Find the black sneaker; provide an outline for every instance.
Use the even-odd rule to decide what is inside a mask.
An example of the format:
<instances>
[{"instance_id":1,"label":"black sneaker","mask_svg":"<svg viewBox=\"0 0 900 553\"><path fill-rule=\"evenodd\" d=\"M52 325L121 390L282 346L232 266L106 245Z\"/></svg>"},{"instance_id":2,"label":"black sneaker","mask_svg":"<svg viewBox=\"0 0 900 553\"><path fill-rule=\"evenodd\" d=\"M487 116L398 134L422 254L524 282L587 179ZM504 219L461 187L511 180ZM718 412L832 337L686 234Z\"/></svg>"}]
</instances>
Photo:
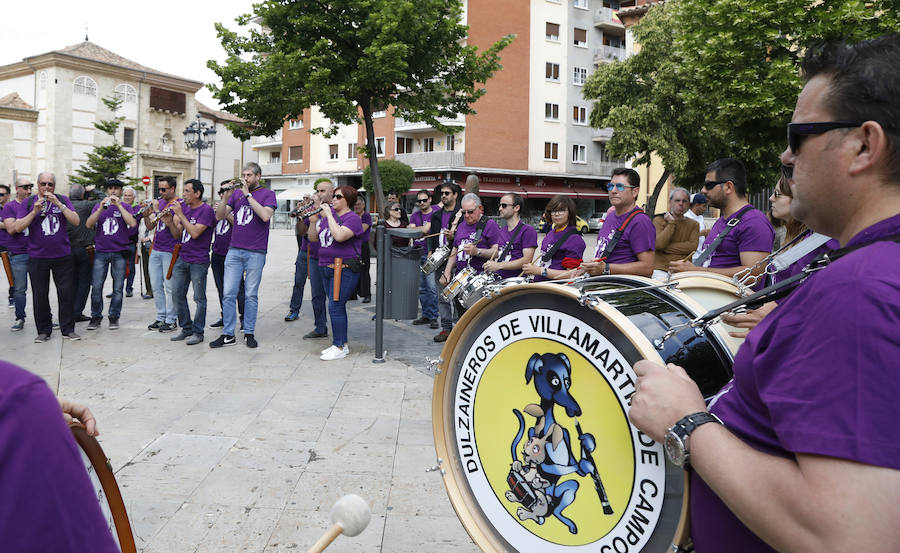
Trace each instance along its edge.
<instances>
[{"instance_id":1,"label":"black sneaker","mask_svg":"<svg viewBox=\"0 0 900 553\"><path fill-rule=\"evenodd\" d=\"M91 317L87 317L82 314L78 314L75 318L75 322L77 323L84 322L89 322Z\"/></svg>"},{"instance_id":2,"label":"black sneaker","mask_svg":"<svg viewBox=\"0 0 900 553\"><path fill-rule=\"evenodd\" d=\"M411 323L414 325L424 325L432 323L432 319L423 316L416 319Z\"/></svg>"},{"instance_id":3,"label":"black sneaker","mask_svg":"<svg viewBox=\"0 0 900 553\"><path fill-rule=\"evenodd\" d=\"M158 321L155 321L149 325L147 326L148 330L159 330L163 323L162 322L157 320Z\"/></svg>"},{"instance_id":4,"label":"black sneaker","mask_svg":"<svg viewBox=\"0 0 900 553\"><path fill-rule=\"evenodd\" d=\"M119 319L118 317L114 318L110 317L109 319L108 328L111 330L118 329L119 327Z\"/></svg>"},{"instance_id":5,"label":"black sneaker","mask_svg":"<svg viewBox=\"0 0 900 553\"><path fill-rule=\"evenodd\" d=\"M193 331L186 329L182 329L179 334L170 338L171 341L181 341L193 335Z\"/></svg>"},{"instance_id":6,"label":"black sneaker","mask_svg":"<svg viewBox=\"0 0 900 553\"><path fill-rule=\"evenodd\" d=\"M102 322L102 318L96 317L92 317L87 327L86 326L87 330L95 330L99 328L100 328Z\"/></svg>"},{"instance_id":7,"label":"black sneaker","mask_svg":"<svg viewBox=\"0 0 900 553\"><path fill-rule=\"evenodd\" d=\"M158 328L159 332L168 332L173 331L177 329L177 325L175 324L162 323Z\"/></svg>"},{"instance_id":8,"label":"black sneaker","mask_svg":"<svg viewBox=\"0 0 900 553\"><path fill-rule=\"evenodd\" d=\"M215 328L220 328L224 326L224 322L222 318L220 318L220 319L210 325L210 327Z\"/></svg>"},{"instance_id":9,"label":"black sneaker","mask_svg":"<svg viewBox=\"0 0 900 553\"><path fill-rule=\"evenodd\" d=\"M224 334L209 344L211 348L219 348L225 346L233 345L237 342L234 336Z\"/></svg>"},{"instance_id":10,"label":"black sneaker","mask_svg":"<svg viewBox=\"0 0 900 553\"><path fill-rule=\"evenodd\" d=\"M127 298L133 297L133 291L131 290L127 290L125 293L125 297L129 297Z\"/></svg>"},{"instance_id":11,"label":"black sneaker","mask_svg":"<svg viewBox=\"0 0 900 553\"><path fill-rule=\"evenodd\" d=\"M257 348L258 344L253 334L245 334L244 338L246 346L249 348Z\"/></svg>"}]
</instances>

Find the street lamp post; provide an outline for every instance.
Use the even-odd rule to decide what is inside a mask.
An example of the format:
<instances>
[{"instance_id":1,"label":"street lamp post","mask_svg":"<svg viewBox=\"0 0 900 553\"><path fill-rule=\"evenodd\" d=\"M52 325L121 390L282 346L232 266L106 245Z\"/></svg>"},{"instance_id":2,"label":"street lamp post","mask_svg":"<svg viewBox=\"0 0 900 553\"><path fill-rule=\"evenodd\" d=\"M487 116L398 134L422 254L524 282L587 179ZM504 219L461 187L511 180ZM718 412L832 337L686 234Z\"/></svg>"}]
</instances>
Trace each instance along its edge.
<instances>
[{"instance_id":1,"label":"street lamp post","mask_svg":"<svg viewBox=\"0 0 900 553\"><path fill-rule=\"evenodd\" d=\"M196 114L196 120L183 130L185 147L188 149L196 149L198 153L197 179L201 181L201 155L202 151L213 146L215 142L216 131L214 125L211 125L201 120L201 113Z\"/></svg>"}]
</instances>

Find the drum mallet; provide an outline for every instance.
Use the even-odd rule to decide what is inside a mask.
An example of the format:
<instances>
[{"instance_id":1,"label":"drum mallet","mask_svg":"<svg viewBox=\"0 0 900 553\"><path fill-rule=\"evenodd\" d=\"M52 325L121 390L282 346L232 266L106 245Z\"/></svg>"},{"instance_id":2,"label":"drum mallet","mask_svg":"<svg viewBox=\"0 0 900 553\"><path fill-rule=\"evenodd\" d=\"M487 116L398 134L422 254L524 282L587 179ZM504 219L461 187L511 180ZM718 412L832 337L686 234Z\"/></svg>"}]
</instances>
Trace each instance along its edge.
<instances>
[{"instance_id":1,"label":"drum mallet","mask_svg":"<svg viewBox=\"0 0 900 553\"><path fill-rule=\"evenodd\" d=\"M320 553L342 533L350 537L359 535L367 526L371 517L371 511L367 503L357 495L350 494L342 497L333 506L331 512L331 519L333 524L319 540L309 549L306 553Z\"/></svg>"}]
</instances>

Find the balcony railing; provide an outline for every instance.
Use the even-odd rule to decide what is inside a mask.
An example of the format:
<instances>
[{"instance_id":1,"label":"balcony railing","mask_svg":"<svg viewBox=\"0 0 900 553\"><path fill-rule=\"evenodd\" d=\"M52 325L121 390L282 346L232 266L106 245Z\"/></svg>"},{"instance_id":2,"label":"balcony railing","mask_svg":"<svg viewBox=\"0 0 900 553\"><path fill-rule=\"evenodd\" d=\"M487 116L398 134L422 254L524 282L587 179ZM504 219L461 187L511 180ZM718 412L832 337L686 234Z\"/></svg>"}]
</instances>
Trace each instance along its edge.
<instances>
[{"instance_id":1,"label":"balcony railing","mask_svg":"<svg viewBox=\"0 0 900 553\"><path fill-rule=\"evenodd\" d=\"M458 151L444 151L440 152L421 152L402 154L396 154L395 159L404 163L413 168L417 168L460 167L464 166L464 152Z\"/></svg>"},{"instance_id":2,"label":"balcony railing","mask_svg":"<svg viewBox=\"0 0 900 553\"><path fill-rule=\"evenodd\" d=\"M275 163L260 163L261 168L263 177L282 174L282 165L279 161Z\"/></svg>"},{"instance_id":3,"label":"balcony railing","mask_svg":"<svg viewBox=\"0 0 900 553\"><path fill-rule=\"evenodd\" d=\"M612 61L620 61L624 60L626 56L626 52L624 48L609 46L604 45L594 49L594 63L600 63Z\"/></svg>"},{"instance_id":4,"label":"balcony railing","mask_svg":"<svg viewBox=\"0 0 900 553\"><path fill-rule=\"evenodd\" d=\"M609 141L612 137L613 133L613 129L608 127L606 128L594 128L592 132L593 136L592 137L594 141L603 142Z\"/></svg>"},{"instance_id":5,"label":"balcony railing","mask_svg":"<svg viewBox=\"0 0 900 553\"><path fill-rule=\"evenodd\" d=\"M618 17L615 10L610 9L612 8L601 7L594 13L594 25L605 28L614 29L624 29L624 25Z\"/></svg>"},{"instance_id":6,"label":"balcony railing","mask_svg":"<svg viewBox=\"0 0 900 553\"><path fill-rule=\"evenodd\" d=\"M250 146L254 149L269 149L280 148L282 144L282 131L278 130L275 134L265 137L254 137Z\"/></svg>"},{"instance_id":7,"label":"balcony railing","mask_svg":"<svg viewBox=\"0 0 900 553\"><path fill-rule=\"evenodd\" d=\"M612 178L612 172L615 168L624 166L624 161L617 162L615 161L610 162L608 161L594 161L592 164L593 174L603 177Z\"/></svg>"},{"instance_id":8,"label":"balcony railing","mask_svg":"<svg viewBox=\"0 0 900 553\"><path fill-rule=\"evenodd\" d=\"M424 132L429 132L434 130L434 127L425 122L416 122L410 121L400 118L395 118L395 131L408 132L415 132L419 131ZM456 118L438 118L438 120L442 125L457 127L465 127L465 117L458 117Z\"/></svg>"}]
</instances>

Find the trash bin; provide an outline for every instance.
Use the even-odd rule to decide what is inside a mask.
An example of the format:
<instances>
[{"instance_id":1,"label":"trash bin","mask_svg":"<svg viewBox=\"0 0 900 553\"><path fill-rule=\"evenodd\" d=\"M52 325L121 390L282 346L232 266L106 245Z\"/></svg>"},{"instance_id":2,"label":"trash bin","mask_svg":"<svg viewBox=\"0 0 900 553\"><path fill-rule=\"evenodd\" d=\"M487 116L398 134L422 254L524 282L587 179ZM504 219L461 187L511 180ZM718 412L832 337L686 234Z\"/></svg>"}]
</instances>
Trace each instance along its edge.
<instances>
[{"instance_id":1,"label":"trash bin","mask_svg":"<svg viewBox=\"0 0 900 553\"><path fill-rule=\"evenodd\" d=\"M385 305L384 318L400 320L410 320L418 317L418 294L420 278L420 264L424 251L419 245L411 247L390 247L390 258L385 267L385 282L387 286L385 293ZM421 230L397 229L386 229L385 236L385 243L390 244L392 236L407 238L417 238L422 235Z\"/></svg>"}]
</instances>

